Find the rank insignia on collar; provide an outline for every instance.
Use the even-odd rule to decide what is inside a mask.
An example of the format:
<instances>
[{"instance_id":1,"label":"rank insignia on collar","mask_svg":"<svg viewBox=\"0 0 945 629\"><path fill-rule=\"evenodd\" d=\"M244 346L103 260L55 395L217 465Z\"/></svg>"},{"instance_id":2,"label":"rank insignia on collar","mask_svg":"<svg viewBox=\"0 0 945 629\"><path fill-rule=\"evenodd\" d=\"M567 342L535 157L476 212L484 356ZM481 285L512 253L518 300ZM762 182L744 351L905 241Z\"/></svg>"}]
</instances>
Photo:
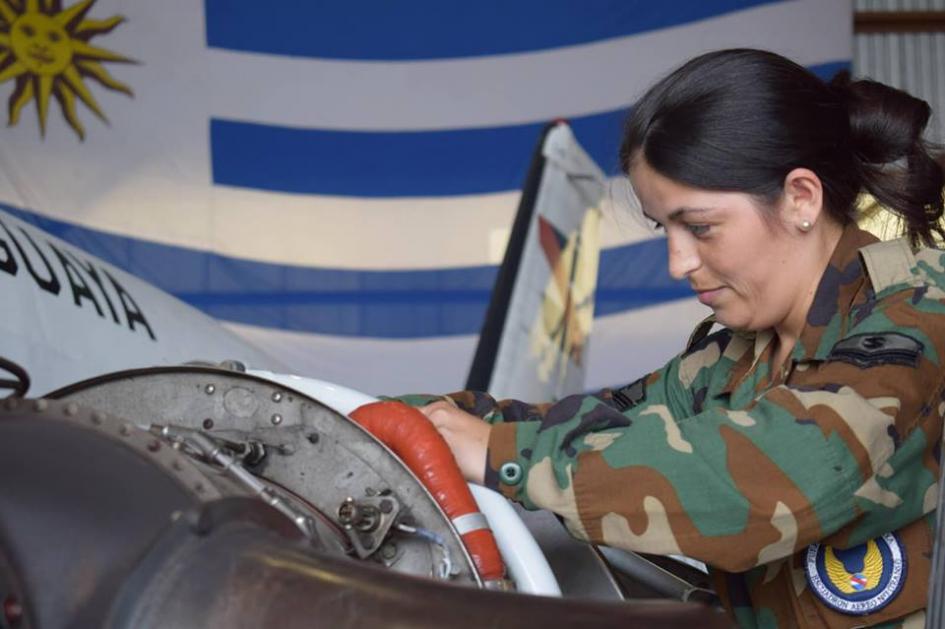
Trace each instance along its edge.
<instances>
[{"instance_id":1,"label":"rank insignia on collar","mask_svg":"<svg viewBox=\"0 0 945 629\"><path fill-rule=\"evenodd\" d=\"M830 608L845 614L858 615L870 614L884 607L896 597L904 585L906 574L906 557L898 537L893 533L888 533L864 544L843 550L820 544L813 544L807 549L805 571L808 584L816 597Z\"/></svg>"}]
</instances>

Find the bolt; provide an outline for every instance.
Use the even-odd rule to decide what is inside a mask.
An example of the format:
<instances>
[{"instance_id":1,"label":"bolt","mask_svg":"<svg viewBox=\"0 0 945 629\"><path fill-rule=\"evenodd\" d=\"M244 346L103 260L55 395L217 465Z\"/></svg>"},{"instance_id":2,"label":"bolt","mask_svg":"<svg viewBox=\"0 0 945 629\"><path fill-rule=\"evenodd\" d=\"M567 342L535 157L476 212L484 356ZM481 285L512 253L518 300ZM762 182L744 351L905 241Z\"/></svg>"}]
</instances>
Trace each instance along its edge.
<instances>
[{"instance_id":1,"label":"bolt","mask_svg":"<svg viewBox=\"0 0 945 629\"><path fill-rule=\"evenodd\" d=\"M214 424L213 420L209 418L207 418L203 420L202 425L204 429L209 430L213 428Z\"/></svg>"},{"instance_id":2,"label":"bolt","mask_svg":"<svg viewBox=\"0 0 945 629\"><path fill-rule=\"evenodd\" d=\"M383 499L380 503L380 511L385 514L391 513L393 509L393 502L387 499Z\"/></svg>"},{"instance_id":3,"label":"bolt","mask_svg":"<svg viewBox=\"0 0 945 629\"><path fill-rule=\"evenodd\" d=\"M215 392L215 387L213 384L210 384L206 385L205 390L206 394L211 395Z\"/></svg>"},{"instance_id":4,"label":"bolt","mask_svg":"<svg viewBox=\"0 0 945 629\"><path fill-rule=\"evenodd\" d=\"M64 411L65 415L70 416L74 416L79 412L79 408L77 404L72 401L65 406Z\"/></svg>"},{"instance_id":5,"label":"bolt","mask_svg":"<svg viewBox=\"0 0 945 629\"><path fill-rule=\"evenodd\" d=\"M279 414L273 414L271 418L271 423L274 425L279 425L282 423L283 419L281 415Z\"/></svg>"},{"instance_id":6,"label":"bolt","mask_svg":"<svg viewBox=\"0 0 945 629\"><path fill-rule=\"evenodd\" d=\"M381 557L386 560L390 560L394 558L397 552L397 548L395 544L391 543L387 543L380 549Z\"/></svg>"},{"instance_id":7,"label":"bolt","mask_svg":"<svg viewBox=\"0 0 945 629\"><path fill-rule=\"evenodd\" d=\"M272 401L278 403L282 400L283 396L281 392L277 391L273 393L271 397Z\"/></svg>"},{"instance_id":8,"label":"bolt","mask_svg":"<svg viewBox=\"0 0 945 629\"><path fill-rule=\"evenodd\" d=\"M314 445L318 443L320 438L319 434L317 433L310 433L307 438L310 443Z\"/></svg>"},{"instance_id":9,"label":"bolt","mask_svg":"<svg viewBox=\"0 0 945 629\"><path fill-rule=\"evenodd\" d=\"M34 402L34 410L38 412L42 412L48 409L49 404L47 400L43 399L39 399Z\"/></svg>"}]
</instances>

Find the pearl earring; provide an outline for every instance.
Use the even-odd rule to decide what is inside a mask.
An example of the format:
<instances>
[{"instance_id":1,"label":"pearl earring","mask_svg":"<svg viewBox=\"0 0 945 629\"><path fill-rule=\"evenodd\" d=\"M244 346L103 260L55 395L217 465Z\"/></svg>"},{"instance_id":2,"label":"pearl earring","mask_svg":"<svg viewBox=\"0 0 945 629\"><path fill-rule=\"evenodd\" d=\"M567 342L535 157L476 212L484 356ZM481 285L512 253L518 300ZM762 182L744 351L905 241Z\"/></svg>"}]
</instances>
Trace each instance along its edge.
<instances>
[{"instance_id":1,"label":"pearl earring","mask_svg":"<svg viewBox=\"0 0 945 629\"><path fill-rule=\"evenodd\" d=\"M799 225L799 229L803 232L808 232L812 229L813 225L812 221L806 220L802 220Z\"/></svg>"}]
</instances>

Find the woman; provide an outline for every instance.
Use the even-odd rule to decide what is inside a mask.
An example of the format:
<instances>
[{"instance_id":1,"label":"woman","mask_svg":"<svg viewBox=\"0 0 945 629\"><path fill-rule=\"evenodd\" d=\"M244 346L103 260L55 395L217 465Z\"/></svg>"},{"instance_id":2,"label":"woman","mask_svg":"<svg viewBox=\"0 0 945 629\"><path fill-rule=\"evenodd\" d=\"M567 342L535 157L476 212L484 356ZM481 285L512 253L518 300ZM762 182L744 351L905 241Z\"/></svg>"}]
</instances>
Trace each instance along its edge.
<instances>
[{"instance_id":1,"label":"woman","mask_svg":"<svg viewBox=\"0 0 945 629\"><path fill-rule=\"evenodd\" d=\"M651 553L680 553L701 559L713 568L717 590L742 627L842 627L921 622L926 601L945 388L945 253L909 245L933 243L943 211L943 173L922 144L921 135L931 113L926 103L880 84L841 77L827 84L784 57L756 50L726 50L695 58L652 87L632 112L623 140L622 161L645 215L666 232L671 275L687 280L722 328L710 334L711 323L700 326L685 351L662 368L621 389L537 406L464 391L422 408L450 444L465 475L531 507L558 512L575 535L609 545ZM908 238L883 244L855 226L854 201L864 190L903 217Z\"/></svg>"}]
</instances>

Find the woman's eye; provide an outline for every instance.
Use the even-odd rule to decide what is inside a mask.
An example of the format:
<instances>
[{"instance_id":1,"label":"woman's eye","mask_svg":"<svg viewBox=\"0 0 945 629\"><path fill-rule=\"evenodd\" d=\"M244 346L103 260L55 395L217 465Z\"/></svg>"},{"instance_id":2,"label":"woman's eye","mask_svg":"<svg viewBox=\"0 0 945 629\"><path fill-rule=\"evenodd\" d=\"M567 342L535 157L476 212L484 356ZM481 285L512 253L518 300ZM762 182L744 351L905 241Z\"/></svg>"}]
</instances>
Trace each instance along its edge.
<instances>
[{"instance_id":1,"label":"woman's eye","mask_svg":"<svg viewBox=\"0 0 945 629\"><path fill-rule=\"evenodd\" d=\"M702 224L687 224L686 227L693 235L698 236L702 236L706 235L709 230L710 225Z\"/></svg>"}]
</instances>

